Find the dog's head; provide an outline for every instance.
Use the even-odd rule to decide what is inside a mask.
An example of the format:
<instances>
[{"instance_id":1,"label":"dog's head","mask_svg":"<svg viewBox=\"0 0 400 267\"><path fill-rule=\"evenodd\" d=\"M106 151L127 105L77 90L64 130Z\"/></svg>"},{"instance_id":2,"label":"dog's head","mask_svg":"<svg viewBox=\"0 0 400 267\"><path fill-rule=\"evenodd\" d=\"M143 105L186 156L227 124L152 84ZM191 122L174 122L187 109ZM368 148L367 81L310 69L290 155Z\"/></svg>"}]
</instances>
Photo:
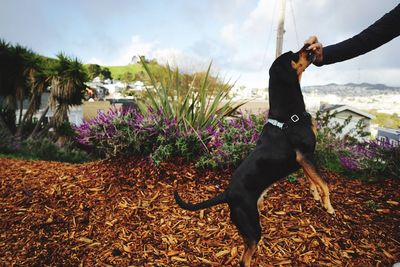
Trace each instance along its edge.
<instances>
[{"instance_id":1,"label":"dog's head","mask_svg":"<svg viewBox=\"0 0 400 267\"><path fill-rule=\"evenodd\" d=\"M278 57L273 63L269 71L270 75L270 79L272 78L276 78L282 81L287 81L284 83L299 83L301 79L302 74L307 67L315 61L315 56L313 52L307 50L308 44L305 44L299 51L295 53L291 51L285 53Z\"/></svg>"},{"instance_id":2,"label":"dog's head","mask_svg":"<svg viewBox=\"0 0 400 267\"><path fill-rule=\"evenodd\" d=\"M306 50L309 45L310 44L305 44L302 49L296 53L294 53L292 58L291 65L294 70L296 70L299 82L301 80L301 76L304 71L309 65L313 63L316 57L314 53L310 50Z\"/></svg>"}]
</instances>

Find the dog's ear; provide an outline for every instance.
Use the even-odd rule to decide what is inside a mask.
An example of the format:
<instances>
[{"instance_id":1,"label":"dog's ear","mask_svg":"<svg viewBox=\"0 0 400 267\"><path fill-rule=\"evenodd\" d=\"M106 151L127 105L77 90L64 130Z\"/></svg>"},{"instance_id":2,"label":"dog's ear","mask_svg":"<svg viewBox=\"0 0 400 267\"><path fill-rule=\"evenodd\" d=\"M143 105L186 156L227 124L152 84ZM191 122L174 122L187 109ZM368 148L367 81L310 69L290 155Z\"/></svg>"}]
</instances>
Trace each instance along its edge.
<instances>
[{"instance_id":1,"label":"dog's ear","mask_svg":"<svg viewBox=\"0 0 400 267\"><path fill-rule=\"evenodd\" d=\"M284 54L283 54L274 61L269 71L270 80L270 84L279 84L289 86L294 86L292 85L298 83L296 71L292 68L292 61L297 61L299 56L298 53L294 53L290 51ZM275 82L271 80L275 80L277 82Z\"/></svg>"},{"instance_id":2,"label":"dog's ear","mask_svg":"<svg viewBox=\"0 0 400 267\"><path fill-rule=\"evenodd\" d=\"M295 62L298 62L299 58L299 53L297 52L298 53L293 53L291 57L291 60Z\"/></svg>"}]
</instances>

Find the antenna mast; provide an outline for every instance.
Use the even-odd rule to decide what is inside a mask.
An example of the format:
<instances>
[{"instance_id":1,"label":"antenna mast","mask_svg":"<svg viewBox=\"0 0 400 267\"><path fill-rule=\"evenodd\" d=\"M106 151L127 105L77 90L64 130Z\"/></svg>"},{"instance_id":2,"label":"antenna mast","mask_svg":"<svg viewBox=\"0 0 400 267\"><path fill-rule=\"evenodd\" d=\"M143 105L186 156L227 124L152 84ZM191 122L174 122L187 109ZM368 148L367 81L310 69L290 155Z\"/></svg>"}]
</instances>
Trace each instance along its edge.
<instances>
[{"instance_id":1,"label":"antenna mast","mask_svg":"<svg viewBox=\"0 0 400 267\"><path fill-rule=\"evenodd\" d=\"M278 23L277 33L276 50L276 58L280 56L282 54L283 40L283 36L285 31L284 28L285 12L286 4L286 0L279 0L280 4L279 14Z\"/></svg>"}]
</instances>

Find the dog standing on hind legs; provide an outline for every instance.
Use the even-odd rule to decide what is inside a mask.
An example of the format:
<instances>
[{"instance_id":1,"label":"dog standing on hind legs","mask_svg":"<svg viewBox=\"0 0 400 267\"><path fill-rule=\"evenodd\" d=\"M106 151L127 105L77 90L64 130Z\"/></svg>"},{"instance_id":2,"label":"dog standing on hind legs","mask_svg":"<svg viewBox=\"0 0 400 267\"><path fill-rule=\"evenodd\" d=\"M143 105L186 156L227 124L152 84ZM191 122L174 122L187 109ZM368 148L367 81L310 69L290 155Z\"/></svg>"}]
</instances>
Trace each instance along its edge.
<instances>
[{"instance_id":1,"label":"dog standing on hind legs","mask_svg":"<svg viewBox=\"0 0 400 267\"><path fill-rule=\"evenodd\" d=\"M192 211L206 208L223 203L228 203L230 210L230 217L244 240L244 250L240 262L241 266L249 267L252 256L257 249L257 245L261 237L261 230L258 206L265 190L276 181L302 168L310 183L310 189L314 198L320 201L329 214L335 214L330 201L328 187L319 174L315 165L314 154L316 142L316 131L310 115L306 111L300 85L300 79L303 72L313 61L315 57L313 53L306 50L307 44L297 53L287 52L276 59L270 68L269 93L270 108L268 121L265 125L254 149L235 171L232 176L229 184L225 191L212 198L196 204L188 203L182 200L176 190L174 194L175 200L181 208Z\"/></svg>"}]
</instances>

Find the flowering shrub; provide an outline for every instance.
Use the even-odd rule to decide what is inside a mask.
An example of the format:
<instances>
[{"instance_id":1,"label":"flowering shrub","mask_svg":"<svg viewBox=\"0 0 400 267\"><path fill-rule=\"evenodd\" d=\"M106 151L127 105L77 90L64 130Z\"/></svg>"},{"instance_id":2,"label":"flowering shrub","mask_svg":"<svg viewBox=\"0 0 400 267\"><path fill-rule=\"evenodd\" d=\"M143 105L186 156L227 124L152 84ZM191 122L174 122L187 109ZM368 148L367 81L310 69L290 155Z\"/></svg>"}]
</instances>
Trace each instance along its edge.
<instances>
[{"instance_id":1,"label":"flowering shrub","mask_svg":"<svg viewBox=\"0 0 400 267\"><path fill-rule=\"evenodd\" d=\"M195 129L176 119L167 117L163 111L150 109L145 117L135 108L124 108L120 109L112 109L106 113L102 112L95 118L74 129L77 133L76 141L83 147L90 151L106 157L121 155L149 155L156 164L175 156L195 161L198 168L214 168L238 165L254 147L265 122L265 118L261 116L239 114L236 118L222 119L202 129ZM375 179L385 176L400 177L400 147L393 147L387 143L369 142L358 143L351 139L340 138L338 133L343 126L327 128L328 120L323 116L319 121L318 139L316 152L319 163L323 166L333 171L351 176L364 177Z\"/></svg>"},{"instance_id":2,"label":"flowering shrub","mask_svg":"<svg viewBox=\"0 0 400 267\"><path fill-rule=\"evenodd\" d=\"M316 153L316 157L320 165L332 171L339 173L343 173L344 171L343 165L341 163L340 156L343 156L343 162L348 159L344 156L348 156L347 154L343 154L346 145L344 141L340 138L340 135L345 126L345 124L350 122L350 118L342 125L335 124L337 125L331 126L330 121L334 115L329 113L317 113L316 119L317 125L317 136ZM348 166L352 165L349 161Z\"/></svg>"},{"instance_id":3,"label":"flowering shrub","mask_svg":"<svg viewBox=\"0 0 400 267\"><path fill-rule=\"evenodd\" d=\"M120 109L112 109L106 113L100 111L97 116L89 121L82 124L78 127L74 127L77 132L76 141L85 148L92 152L101 156L114 156L118 154L124 154L134 152L138 152L142 150L146 143L150 141L155 133L154 127L150 126L153 117L150 116L145 120L143 116L133 108L124 108Z\"/></svg>"},{"instance_id":4,"label":"flowering shrub","mask_svg":"<svg viewBox=\"0 0 400 267\"><path fill-rule=\"evenodd\" d=\"M369 180L376 180L381 178L394 177L400 178L400 147L395 147L389 144L376 141L357 141L356 136L340 138L340 134L345 126L350 122L350 118L345 121L342 125L329 126L329 121L332 116L331 114L322 115L318 114L317 119L318 125L317 144L316 153L319 163L323 166L335 172L344 174L351 177L357 177ZM358 136L366 136L363 132L356 128ZM358 127L362 128L362 124Z\"/></svg>"},{"instance_id":5,"label":"flowering shrub","mask_svg":"<svg viewBox=\"0 0 400 267\"><path fill-rule=\"evenodd\" d=\"M218 167L237 164L246 157L249 152L253 148L264 123L265 119L257 116L247 116L240 114L237 118L220 120L214 125L210 125L204 129L193 129L182 121L166 117L162 110L149 110L145 117L135 108L124 108L120 109L112 109L106 113L102 112L95 118L75 128L77 135L76 141L83 147L90 151L106 157L121 155L149 155L153 160L157 164L173 156L183 157L189 160L196 160L198 168Z\"/></svg>"},{"instance_id":6,"label":"flowering shrub","mask_svg":"<svg viewBox=\"0 0 400 267\"><path fill-rule=\"evenodd\" d=\"M370 179L375 180L386 176L390 176L400 178L400 170L399 166L400 162L400 147L395 147L388 143L376 141L370 141L347 146L345 151L343 151L344 156L340 156L340 162L347 173L366 176Z\"/></svg>"},{"instance_id":7,"label":"flowering shrub","mask_svg":"<svg viewBox=\"0 0 400 267\"><path fill-rule=\"evenodd\" d=\"M252 115L248 116L241 114L235 119L222 121L214 127L208 127L206 130L209 136L207 144L208 153L205 153L199 160L196 165L196 166L201 168L223 166L235 166L245 158L254 147L265 122L265 118L262 116L258 116Z\"/></svg>"}]
</instances>

